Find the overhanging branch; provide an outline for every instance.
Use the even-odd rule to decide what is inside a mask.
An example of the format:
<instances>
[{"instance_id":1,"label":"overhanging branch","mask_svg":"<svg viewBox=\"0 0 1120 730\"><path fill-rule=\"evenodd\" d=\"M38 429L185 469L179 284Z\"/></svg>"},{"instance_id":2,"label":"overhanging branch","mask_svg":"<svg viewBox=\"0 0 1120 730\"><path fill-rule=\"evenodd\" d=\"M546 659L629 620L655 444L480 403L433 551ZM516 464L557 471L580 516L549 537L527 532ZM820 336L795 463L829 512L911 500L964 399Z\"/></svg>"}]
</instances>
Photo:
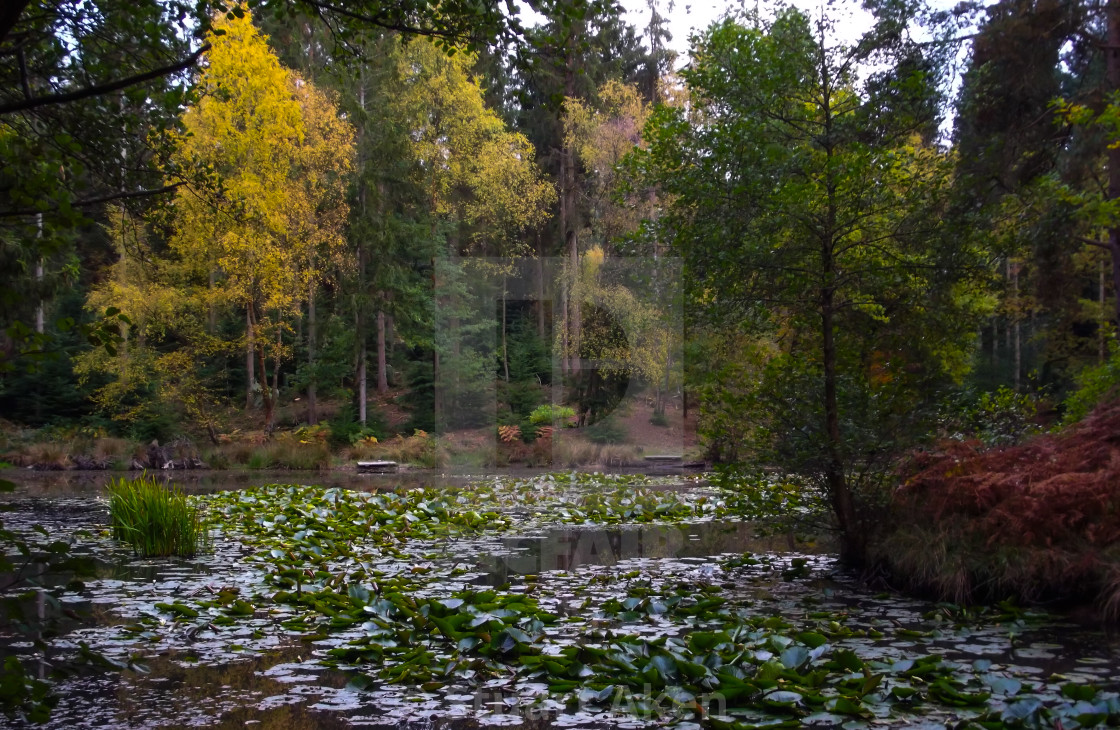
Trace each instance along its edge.
<instances>
[{"instance_id":1,"label":"overhanging branch","mask_svg":"<svg viewBox=\"0 0 1120 730\"><path fill-rule=\"evenodd\" d=\"M411 35L425 36L435 38L451 38L462 39L466 37L461 33L455 33L393 22L386 18L380 18L351 10L319 0L303 0L304 3L313 8L319 13L327 12L389 30Z\"/></svg>"},{"instance_id":2,"label":"overhanging branch","mask_svg":"<svg viewBox=\"0 0 1120 730\"><path fill-rule=\"evenodd\" d=\"M147 71L143 73L117 80L64 93L34 97L0 105L0 115L26 111L44 106L73 102L113 92L182 71L195 65L200 57L211 47L208 42L187 57L175 63Z\"/></svg>"},{"instance_id":3,"label":"overhanging branch","mask_svg":"<svg viewBox=\"0 0 1120 730\"><path fill-rule=\"evenodd\" d=\"M118 192L72 202L70 207L85 207L118 200L132 199L150 197L170 192L184 185L187 181L181 181L158 188L126 192ZM35 215L39 213L46 212L35 208L24 208L26 209L0 210L0 218L8 218Z\"/></svg>"}]
</instances>

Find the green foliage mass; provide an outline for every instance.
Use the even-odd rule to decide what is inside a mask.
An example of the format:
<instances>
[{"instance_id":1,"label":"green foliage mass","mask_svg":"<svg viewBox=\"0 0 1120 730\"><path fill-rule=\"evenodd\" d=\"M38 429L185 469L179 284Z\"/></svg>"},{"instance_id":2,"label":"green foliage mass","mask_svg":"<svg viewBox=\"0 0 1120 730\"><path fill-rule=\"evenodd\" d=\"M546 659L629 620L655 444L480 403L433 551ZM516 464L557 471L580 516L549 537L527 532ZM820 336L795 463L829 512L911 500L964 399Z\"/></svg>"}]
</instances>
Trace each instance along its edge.
<instances>
[{"instance_id":1,"label":"green foliage mass","mask_svg":"<svg viewBox=\"0 0 1120 730\"><path fill-rule=\"evenodd\" d=\"M1063 423L1068 424L1076 422L1084 418L1098 405L1116 397L1120 392L1120 348L1113 346L1110 357L1103 364L1085 368L1075 378L1075 388L1066 398L1063 403L1064 408Z\"/></svg>"},{"instance_id":2,"label":"green foliage mass","mask_svg":"<svg viewBox=\"0 0 1120 730\"><path fill-rule=\"evenodd\" d=\"M649 147L630 158L636 181L663 191L672 202L656 222L656 230L683 259L692 315L698 323L723 332L741 331L756 351L767 353L754 365L754 383L738 385L731 418L748 422L756 459L819 482L835 505L839 529L851 540L844 553L857 562L870 525L863 523L857 503L882 475L886 457L924 435L935 393L964 375L970 361L976 318L988 305L974 271L984 253L937 222L949 205L952 158L920 136L928 120L906 112L925 107L897 102L928 95L933 81L920 68L884 85L881 94L864 94L855 77L857 60L874 47L888 63L901 63L897 48L871 33L856 47L836 46L798 10L785 9L768 22L752 16L716 23L694 41L694 62L682 72L691 104L657 110L645 130Z\"/></svg>"}]
</instances>

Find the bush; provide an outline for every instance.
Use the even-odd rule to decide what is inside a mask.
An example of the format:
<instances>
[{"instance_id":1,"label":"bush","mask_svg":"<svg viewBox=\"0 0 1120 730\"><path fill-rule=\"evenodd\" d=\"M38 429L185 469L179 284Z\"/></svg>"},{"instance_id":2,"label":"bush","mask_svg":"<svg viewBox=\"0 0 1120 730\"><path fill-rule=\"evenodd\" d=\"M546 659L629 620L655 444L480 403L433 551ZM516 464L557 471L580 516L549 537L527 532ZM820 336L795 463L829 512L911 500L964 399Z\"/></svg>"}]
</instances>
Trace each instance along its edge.
<instances>
[{"instance_id":1,"label":"bush","mask_svg":"<svg viewBox=\"0 0 1120 730\"><path fill-rule=\"evenodd\" d=\"M551 404L544 404L535 408L529 416L529 420L531 424L552 424L564 420L574 418L576 414L573 408L565 406L558 406Z\"/></svg>"},{"instance_id":2,"label":"bush","mask_svg":"<svg viewBox=\"0 0 1120 730\"><path fill-rule=\"evenodd\" d=\"M1003 446L1018 443L1026 437L1040 431L1035 421L1038 413L1038 403L1035 396L1017 392L1005 386L1000 386L996 391L982 393L974 403L964 406L960 415L960 426L987 446ZM957 420L950 417L949 421Z\"/></svg>"},{"instance_id":3,"label":"bush","mask_svg":"<svg viewBox=\"0 0 1120 730\"><path fill-rule=\"evenodd\" d=\"M1064 411L1063 424L1071 424L1083 419L1098 405L1120 393L1120 349L1114 346L1110 358L1101 364L1081 371L1075 378L1075 389L1063 402Z\"/></svg>"},{"instance_id":4,"label":"bush","mask_svg":"<svg viewBox=\"0 0 1120 730\"><path fill-rule=\"evenodd\" d=\"M365 426L358 420L357 407L352 403L347 403L328 423L329 431L328 442L333 449L340 449L371 437L381 440L386 437L386 428L379 412L375 410L367 410L367 420Z\"/></svg>"},{"instance_id":5,"label":"bush","mask_svg":"<svg viewBox=\"0 0 1120 730\"><path fill-rule=\"evenodd\" d=\"M129 544L137 554L143 557L194 556L205 539L204 525L199 512L178 489L172 489L146 475L133 479L112 479L107 486L109 502L111 532L113 537Z\"/></svg>"},{"instance_id":6,"label":"bush","mask_svg":"<svg viewBox=\"0 0 1120 730\"><path fill-rule=\"evenodd\" d=\"M655 411L650 418L650 423L655 426L662 427L668 427L669 423L668 419L664 411Z\"/></svg>"},{"instance_id":7,"label":"bush","mask_svg":"<svg viewBox=\"0 0 1120 730\"><path fill-rule=\"evenodd\" d=\"M507 383L500 379L497 385L499 403L507 404L514 420L519 420L528 418L538 404L544 399L549 397L549 389L542 386L535 379L532 381L514 381Z\"/></svg>"},{"instance_id":8,"label":"bush","mask_svg":"<svg viewBox=\"0 0 1120 730\"><path fill-rule=\"evenodd\" d=\"M625 443L629 437L625 426L612 417L608 417L586 428L585 435L594 444L616 444Z\"/></svg>"},{"instance_id":9,"label":"bush","mask_svg":"<svg viewBox=\"0 0 1120 730\"><path fill-rule=\"evenodd\" d=\"M998 450L978 448L974 443L947 442L938 452L918 452L902 474L906 483L895 491L890 533L876 549L876 557L899 582L955 602L1002 599L1011 596L1025 602L1095 600L1107 614L1120 612L1120 513L1120 464L1115 457L1115 439L1120 430L1120 401L1099 406L1091 415L1058 433L1045 434L1018 445Z\"/></svg>"}]
</instances>

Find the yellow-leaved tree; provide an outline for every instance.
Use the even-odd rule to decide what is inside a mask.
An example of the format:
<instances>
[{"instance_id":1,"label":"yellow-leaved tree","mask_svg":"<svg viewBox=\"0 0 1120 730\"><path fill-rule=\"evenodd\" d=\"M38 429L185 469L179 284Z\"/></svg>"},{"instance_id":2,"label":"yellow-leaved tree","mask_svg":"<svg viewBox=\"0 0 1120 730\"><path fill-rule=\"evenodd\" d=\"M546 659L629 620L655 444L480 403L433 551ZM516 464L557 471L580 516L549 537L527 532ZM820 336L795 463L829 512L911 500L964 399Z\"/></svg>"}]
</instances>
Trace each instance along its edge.
<instances>
[{"instance_id":1,"label":"yellow-leaved tree","mask_svg":"<svg viewBox=\"0 0 1120 730\"><path fill-rule=\"evenodd\" d=\"M200 82L200 101L187 111L177 149L178 164L212 168L218 185L213 189L185 185L177 192L175 226L170 246L184 261L198 268L195 274L209 278L215 302L245 311L245 338L248 402L258 393L264 408L265 429L272 429L278 392L280 362L290 355L290 325L325 274L327 263L342 256L348 208L345 193L354 158L353 130L340 116L331 98L294 73L282 67L246 10L242 16L216 20ZM268 382L268 364L272 362L272 384Z\"/></svg>"},{"instance_id":2,"label":"yellow-leaved tree","mask_svg":"<svg viewBox=\"0 0 1120 730\"><path fill-rule=\"evenodd\" d=\"M434 214L432 236L445 236L447 257L436 262L437 325L434 345L435 411L439 428L453 427L443 414L471 414L473 400L492 380L493 353L462 343L471 334L492 325L473 319L482 310L470 307L467 281L506 275L508 267L479 257L525 255L530 249L521 236L526 229L542 224L556 193L534 162L535 150L525 135L507 129L500 116L486 106L482 89L470 73L475 57L466 53L448 55L429 41L418 39L403 46L400 58L403 93L397 98L398 116L410 131L412 152L422 171L422 182ZM475 425L472 414L458 424ZM458 259L469 254L480 258ZM505 324L503 315L502 330L504 344ZM501 293L504 314L505 291Z\"/></svg>"},{"instance_id":3,"label":"yellow-leaved tree","mask_svg":"<svg viewBox=\"0 0 1120 730\"><path fill-rule=\"evenodd\" d=\"M646 281L636 285L627 277L611 276L632 267L603 266L613 242L638 232L644 218L655 219L658 202L655 189L630 191L620 197L619 168L625 157L642 144L642 130L652 110L635 87L612 79L599 88L595 106L574 98L566 98L562 120L566 146L573 151L581 165L591 174L585 194L589 204L588 230L582 237L596 242L577 262L569 261L570 288L573 293L566 333L558 333L558 346L566 346L580 358L598 362L600 370L641 378L652 389L655 415L664 415L667 394L681 382L681 325L672 287L662 290ZM583 305L589 305L592 312L607 312L611 324L620 326L627 338L618 338L602 317L586 316ZM646 265L658 265L648 273L666 275L674 266L658 264L659 247L653 241L652 258Z\"/></svg>"},{"instance_id":4,"label":"yellow-leaved tree","mask_svg":"<svg viewBox=\"0 0 1120 730\"><path fill-rule=\"evenodd\" d=\"M450 224L449 247L454 254L514 255L526 252L517 235L525 229L543 222L556 193L534 162L535 150L525 135L509 130L497 113L486 107L482 89L470 73L475 59L470 53L446 54L430 41L416 40L403 47L401 55L401 74L405 91L398 100L399 116L411 131L413 153L424 170L424 182L433 209Z\"/></svg>"}]
</instances>

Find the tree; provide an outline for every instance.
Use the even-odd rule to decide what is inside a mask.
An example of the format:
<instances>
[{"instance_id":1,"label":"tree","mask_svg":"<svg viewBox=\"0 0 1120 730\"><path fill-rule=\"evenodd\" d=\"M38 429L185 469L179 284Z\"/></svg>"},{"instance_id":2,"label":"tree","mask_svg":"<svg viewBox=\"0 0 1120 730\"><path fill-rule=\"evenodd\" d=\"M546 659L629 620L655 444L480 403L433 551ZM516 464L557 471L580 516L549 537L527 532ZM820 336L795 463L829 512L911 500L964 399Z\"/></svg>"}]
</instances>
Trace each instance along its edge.
<instances>
[{"instance_id":1,"label":"tree","mask_svg":"<svg viewBox=\"0 0 1120 730\"><path fill-rule=\"evenodd\" d=\"M195 276L209 280L224 302L245 312L247 386L252 393L256 373L267 428L271 430L278 391L280 361L289 354L283 340L289 324L322 276L327 262L342 251L348 210L345 193L353 155L353 134L328 97L281 66L247 15L218 22L200 84L204 92L199 102L187 112L175 157L184 163L212 167L220 184L218 195L190 184L177 192L171 250L196 266ZM273 360L273 383L268 383L268 360Z\"/></svg>"},{"instance_id":2,"label":"tree","mask_svg":"<svg viewBox=\"0 0 1120 730\"><path fill-rule=\"evenodd\" d=\"M508 130L499 115L485 106L483 92L470 73L474 60L467 53L448 57L429 43L418 41L407 45L402 54L402 75L404 91L398 102L399 116L406 122L432 216L431 237L444 239L443 253L435 263L436 304L442 325L437 324L433 358L437 414L451 411L443 396L454 398L465 391L467 383L481 383L490 372L489 356L463 345L467 313L478 310L465 304L467 289L462 268L455 259L466 254L508 256L525 251L517 235L524 229L541 223L553 198L553 189L535 166L533 147L523 135ZM438 387L445 377L451 388ZM475 323L473 329L487 326Z\"/></svg>"},{"instance_id":3,"label":"tree","mask_svg":"<svg viewBox=\"0 0 1120 730\"><path fill-rule=\"evenodd\" d=\"M0 272L0 369L8 369L20 352L45 350L49 336L43 320L51 294L73 278L58 274L77 266L70 254L74 232L99 220L106 202L126 203L139 215L153 199L164 197L188 180L197 183L192 170L167 165L176 143L170 132L183 106L191 100L192 81L209 46L205 39L215 18L242 16L244 5L228 0L145 0L125 3L120 0L11 0L0 11ZM266 0L252 4L257 13L280 22L311 18L328 32L332 54L360 59L370 35L389 31L432 39L448 53L460 48L509 47L530 36L519 17L520 5L488 0L473 2L454 0L433 5L422 0L364 0L342 3L319 0ZM600 6L602 0L549 7L550 17L574 20ZM94 341L105 341L105 328L84 329ZM528 7L546 8L534 1Z\"/></svg>"},{"instance_id":4,"label":"tree","mask_svg":"<svg viewBox=\"0 0 1120 730\"><path fill-rule=\"evenodd\" d=\"M207 331L205 313L210 292L204 287L191 284L190 268L155 255L146 223L123 208L111 208L106 230L119 256L103 282L90 293L85 306L95 313L111 308L119 310L126 317L120 325L120 342L114 351L95 347L78 356L75 370L83 382L102 382L91 394L96 407L119 423L124 430L144 439L170 436L165 429L174 416L204 428L215 441L219 402L211 387L199 376L207 358L222 351L222 343Z\"/></svg>"},{"instance_id":5,"label":"tree","mask_svg":"<svg viewBox=\"0 0 1120 730\"><path fill-rule=\"evenodd\" d=\"M1114 336L1120 311L1120 232L1110 211L1120 190L1120 154L1110 147L1116 135L1109 122L1111 100L1120 89L1120 8L1114 3L1089 3L1066 0L1004 0L985 8L975 35L957 110L954 140L960 152L959 201L951 212L951 219L998 242L997 272L1004 284L1003 303L984 331L994 383L1009 382L1018 389L1028 370L1037 372L1040 383L1052 392L1064 390L1081 367L1104 358L1107 339Z\"/></svg>"},{"instance_id":6,"label":"tree","mask_svg":"<svg viewBox=\"0 0 1120 730\"><path fill-rule=\"evenodd\" d=\"M635 29L623 20L621 7L612 1L593 6L573 20L570 7L580 5L569 0L549 0L546 23L533 31L530 40L537 52L522 55L514 67L519 126L542 155L542 163L558 188L558 207L550 243L541 253L558 254L566 258L568 275L561 288L561 370L566 373L578 374L581 317L579 298L570 295L579 269L580 239L587 216L581 197L586 188L587 177L564 129L564 105L572 98L595 106L595 90L611 79L631 83L665 61L664 57L647 53L642 47ZM655 24L653 46L665 35Z\"/></svg>"},{"instance_id":7,"label":"tree","mask_svg":"<svg viewBox=\"0 0 1120 730\"><path fill-rule=\"evenodd\" d=\"M599 108L594 108L576 98L566 98L563 119L566 145L571 148L589 176L586 194L590 234L600 247L606 248L618 238L637 232L643 215L652 215L649 206L635 200L633 195L621 202L615 200L619 187L617 169L627 154L641 143L641 133L651 109L643 100L636 88L611 79L598 90Z\"/></svg>"},{"instance_id":8,"label":"tree","mask_svg":"<svg viewBox=\"0 0 1120 730\"><path fill-rule=\"evenodd\" d=\"M800 11L784 10L768 23L749 17L746 25L731 19L715 25L696 41L691 67L683 72L692 103L686 108L658 110L645 131L650 150L638 156L638 164L670 202L656 226L684 259L693 305L703 321L737 325L778 341L781 354L769 361L752 416L764 425L771 459L816 481L832 503L846 561L861 562L866 544L867 476L886 452L883 441L908 420L939 381L966 371L972 339L972 314L983 301L964 286L964 274L977 264L973 252L938 234L937 217L948 191L950 157L921 143L910 114L893 121L881 99L857 84L857 65L872 46L831 46L825 22L812 29ZM922 76L905 78L912 90L926 94Z\"/></svg>"},{"instance_id":9,"label":"tree","mask_svg":"<svg viewBox=\"0 0 1120 730\"><path fill-rule=\"evenodd\" d=\"M6 4L0 20L0 187L0 326L6 330L0 350L0 370L8 369L21 352L51 350L50 303L55 293L74 284L80 263L75 249L98 237L91 221L112 200L140 208L155 194L172 190L178 178L159 169L169 148L168 135L188 94L180 79L202 52L189 47L190 30L183 3L133 2L126 8L112 0L35 3L20 0Z\"/></svg>"}]
</instances>

